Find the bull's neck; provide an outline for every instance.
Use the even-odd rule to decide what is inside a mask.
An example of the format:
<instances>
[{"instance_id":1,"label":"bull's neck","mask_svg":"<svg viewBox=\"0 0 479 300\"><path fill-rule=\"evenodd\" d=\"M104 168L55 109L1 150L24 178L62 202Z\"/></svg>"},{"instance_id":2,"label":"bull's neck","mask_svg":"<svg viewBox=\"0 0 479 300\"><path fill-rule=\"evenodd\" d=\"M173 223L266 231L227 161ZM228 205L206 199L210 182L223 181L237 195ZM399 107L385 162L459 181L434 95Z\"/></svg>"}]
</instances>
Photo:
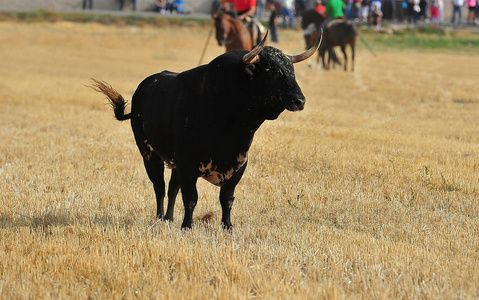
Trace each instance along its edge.
<instances>
[{"instance_id":1,"label":"bull's neck","mask_svg":"<svg viewBox=\"0 0 479 300\"><path fill-rule=\"evenodd\" d=\"M240 130L247 136L250 138L252 138L254 134L264 122L266 119L258 110L249 107L241 110L237 119L238 124L237 125Z\"/></svg>"}]
</instances>

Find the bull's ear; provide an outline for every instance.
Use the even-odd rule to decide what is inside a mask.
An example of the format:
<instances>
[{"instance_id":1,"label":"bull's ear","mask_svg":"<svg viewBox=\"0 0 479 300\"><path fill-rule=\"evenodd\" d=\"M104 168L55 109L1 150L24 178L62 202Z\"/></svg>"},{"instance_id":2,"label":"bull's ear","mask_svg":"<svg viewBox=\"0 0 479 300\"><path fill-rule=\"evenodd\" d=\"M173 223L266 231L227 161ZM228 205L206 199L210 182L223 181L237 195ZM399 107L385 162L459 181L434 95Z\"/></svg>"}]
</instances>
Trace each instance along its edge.
<instances>
[{"instance_id":1,"label":"bull's ear","mask_svg":"<svg viewBox=\"0 0 479 300\"><path fill-rule=\"evenodd\" d=\"M321 33L316 42L313 46L303 53L299 55L287 55L287 56L293 64L294 63L300 62L307 59L313 55L314 53L319 47L321 43L323 36L323 30L321 27Z\"/></svg>"},{"instance_id":2,"label":"bull's ear","mask_svg":"<svg viewBox=\"0 0 479 300\"><path fill-rule=\"evenodd\" d=\"M267 39L267 38L269 31L267 31L261 42L254 48L249 52L243 56L243 60L245 64L252 64L259 61L259 54L263 48Z\"/></svg>"}]
</instances>

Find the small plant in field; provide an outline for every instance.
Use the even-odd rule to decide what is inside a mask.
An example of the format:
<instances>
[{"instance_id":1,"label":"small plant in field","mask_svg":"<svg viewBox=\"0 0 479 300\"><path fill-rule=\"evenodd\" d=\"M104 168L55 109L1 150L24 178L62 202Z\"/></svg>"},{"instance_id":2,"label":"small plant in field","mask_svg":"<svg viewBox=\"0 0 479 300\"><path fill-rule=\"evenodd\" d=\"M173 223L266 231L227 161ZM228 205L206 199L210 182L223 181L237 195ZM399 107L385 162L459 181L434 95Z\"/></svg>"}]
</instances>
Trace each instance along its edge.
<instances>
[{"instance_id":1,"label":"small plant in field","mask_svg":"<svg viewBox=\"0 0 479 300\"><path fill-rule=\"evenodd\" d=\"M388 159L388 161L391 163L393 170L394 175L396 172L396 168L395 163L392 159Z\"/></svg>"},{"instance_id":2,"label":"small plant in field","mask_svg":"<svg viewBox=\"0 0 479 300\"><path fill-rule=\"evenodd\" d=\"M410 191L410 196L409 203L409 207L414 207L416 198L416 194L413 188L411 186Z\"/></svg>"},{"instance_id":3,"label":"small plant in field","mask_svg":"<svg viewBox=\"0 0 479 300\"><path fill-rule=\"evenodd\" d=\"M304 197L304 192L302 188L296 196L296 198L293 202L292 200L288 198L287 201L290 206L295 208L297 207L297 203Z\"/></svg>"},{"instance_id":4,"label":"small plant in field","mask_svg":"<svg viewBox=\"0 0 479 300\"><path fill-rule=\"evenodd\" d=\"M424 185L427 186L430 184L431 173L430 166L424 166L424 170L422 175L421 178Z\"/></svg>"},{"instance_id":5,"label":"small plant in field","mask_svg":"<svg viewBox=\"0 0 479 300\"><path fill-rule=\"evenodd\" d=\"M456 191L460 191L460 188L448 182L445 177L443 173L441 173L441 177L443 181L444 185L444 190L449 192Z\"/></svg>"}]
</instances>

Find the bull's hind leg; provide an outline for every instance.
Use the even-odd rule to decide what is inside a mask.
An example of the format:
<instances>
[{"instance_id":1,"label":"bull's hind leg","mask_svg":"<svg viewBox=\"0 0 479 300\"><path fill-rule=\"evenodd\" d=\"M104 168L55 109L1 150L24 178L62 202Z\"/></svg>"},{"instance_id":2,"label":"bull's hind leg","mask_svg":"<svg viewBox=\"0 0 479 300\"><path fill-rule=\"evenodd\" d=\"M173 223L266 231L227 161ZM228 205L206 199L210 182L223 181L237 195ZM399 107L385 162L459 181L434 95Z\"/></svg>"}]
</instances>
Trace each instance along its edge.
<instances>
[{"instance_id":1,"label":"bull's hind leg","mask_svg":"<svg viewBox=\"0 0 479 300\"><path fill-rule=\"evenodd\" d=\"M164 161L156 154L152 151L151 147L147 145L143 129L143 123L140 115L134 115L131 119L131 124L137 146L143 158L146 171L150 180L153 184L157 205L157 210L156 217L162 219L164 214L164 205L163 203L165 195L164 168ZM136 92L133 96L133 101L135 100Z\"/></svg>"},{"instance_id":2,"label":"bull's hind leg","mask_svg":"<svg viewBox=\"0 0 479 300\"><path fill-rule=\"evenodd\" d=\"M144 164L149 178L153 184L154 189L156 198L157 206L157 210L156 217L160 219L164 217L164 203L163 205L165 194L164 169L164 161L154 154L144 158Z\"/></svg>"},{"instance_id":3,"label":"bull's hind leg","mask_svg":"<svg viewBox=\"0 0 479 300\"><path fill-rule=\"evenodd\" d=\"M246 163L220 188L220 201L222 209L222 223L223 227L227 229L231 229L232 225L230 217L231 210L235 199L234 194L235 189L237 185L241 179L244 173L247 163Z\"/></svg>"},{"instance_id":4,"label":"bull's hind leg","mask_svg":"<svg viewBox=\"0 0 479 300\"><path fill-rule=\"evenodd\" d=\"M164 220L173 221L174 217L173 218L174 212L174 207L177 195L179 191L180 185L178 178L177 171L176 169L172 169L172 171L168 189L168 204L166 213L164 217Z\"/></svg>"}]
</instances>

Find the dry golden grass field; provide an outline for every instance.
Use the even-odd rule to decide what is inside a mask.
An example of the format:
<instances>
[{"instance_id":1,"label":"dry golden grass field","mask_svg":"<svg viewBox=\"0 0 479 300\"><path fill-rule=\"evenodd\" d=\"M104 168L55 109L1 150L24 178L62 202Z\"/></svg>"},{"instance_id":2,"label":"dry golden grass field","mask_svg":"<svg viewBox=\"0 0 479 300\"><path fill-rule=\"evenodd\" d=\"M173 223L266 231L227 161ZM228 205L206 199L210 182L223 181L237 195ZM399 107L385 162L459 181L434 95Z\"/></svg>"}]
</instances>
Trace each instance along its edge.
<instances>
[{"instance_id":1,"label":"dry golden grass field","mask_svg":"<svg viewBox=\"0 0 479 300\"><path fill-rule=\"evenodd\" d=\"M471 51L424 51L377 49L376 59L359 43L355 73L308 68L306 63L295 64L297 79L308 101L303 112L284 112L277 121L266 122L257 133L250 152L249 165L237 191L231 219L235 227L231 233L222 230L218 188L200 179L198 186L200 198L195 213L195 225L191 231L180 230L183 211L181 199L177 201L174 223L155 222L156 205L152 186L147 177L128 122L119 123L103 96L87 87L91 77L105 79L129 100L140 80L162 70L182 71L196 66L210 29L206 25L163 28L101 25L97 24L0 22L0 299L117 299L122 298L167 299L478 299L479 289L479 54ZM279 48L291 55L304 51L300 31L281 31ZM208 46L204 63L224 52L212 38Z\"/></svg>"}]
</instances>

